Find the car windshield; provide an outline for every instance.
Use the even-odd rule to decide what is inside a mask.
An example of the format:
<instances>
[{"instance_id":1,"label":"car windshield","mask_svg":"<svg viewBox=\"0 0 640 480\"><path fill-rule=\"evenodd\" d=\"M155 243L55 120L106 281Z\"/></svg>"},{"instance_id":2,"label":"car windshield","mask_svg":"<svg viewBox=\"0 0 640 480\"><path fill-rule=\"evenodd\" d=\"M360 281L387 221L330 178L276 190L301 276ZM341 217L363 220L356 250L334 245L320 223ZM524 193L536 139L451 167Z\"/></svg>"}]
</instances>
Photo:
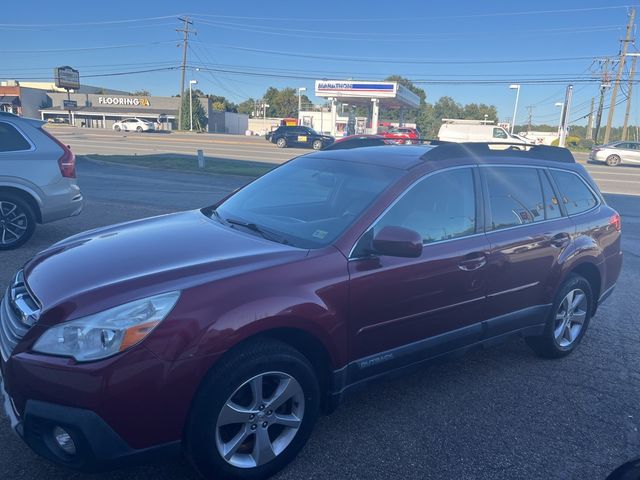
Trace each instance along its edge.
<instances>
[{"instance_id":1,"label":"car windshield","mask_svg":"<svg viewBox=\"0 0 640 480\"><path fill-rule=\"evenodd\" d=\"M243 222L248 231L301 248L318 248L329 244L345 231L366 208L401 175L401 171L393 168L312 157L301 157L274 170L239 191L216 207L215 214L219 219L234 228L239 228L238 222Z\"/></svg>"}]
</instances>

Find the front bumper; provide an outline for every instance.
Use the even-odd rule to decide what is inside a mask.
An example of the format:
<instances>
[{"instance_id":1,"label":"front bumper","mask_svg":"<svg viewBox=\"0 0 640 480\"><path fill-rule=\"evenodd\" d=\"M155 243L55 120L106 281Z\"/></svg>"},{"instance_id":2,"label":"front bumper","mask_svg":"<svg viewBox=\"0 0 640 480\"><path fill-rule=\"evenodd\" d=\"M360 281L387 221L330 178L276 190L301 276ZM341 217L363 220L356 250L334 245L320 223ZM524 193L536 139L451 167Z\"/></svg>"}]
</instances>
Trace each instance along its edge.
<instances>
[{"instance_id":1,"label":"front bumper","mask_svg":"<svg viewBox=\"0 0 640 480\"><path fill-rule=\"evenodd\" d=\"M139 463L152 459L178 455L181 450L181 442L177 441L144 449L133 449L100 417L92 411L33 400L28 401L22 418L18 418L9 396L2 387L3 402L5 413L10 419L12 428L34 452L51 461L75 469L87 471L95 471ZM53 432L56 427L60 427L70 434L76 448L76 453L71 455L62 450L57 444Z\"/></svg>"}]
</instances>

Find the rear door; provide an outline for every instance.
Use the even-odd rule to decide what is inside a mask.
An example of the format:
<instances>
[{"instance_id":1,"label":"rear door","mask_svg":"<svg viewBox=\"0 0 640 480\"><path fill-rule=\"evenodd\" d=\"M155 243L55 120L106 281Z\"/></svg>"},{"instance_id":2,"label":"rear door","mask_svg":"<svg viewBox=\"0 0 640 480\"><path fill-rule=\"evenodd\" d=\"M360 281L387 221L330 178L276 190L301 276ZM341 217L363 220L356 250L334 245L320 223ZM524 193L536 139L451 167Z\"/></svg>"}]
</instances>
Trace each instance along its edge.
<instances>
[{"instance_id":1,"label":"rear door","mask_svg":"<svg viewBox=\"0 0 640 480\"><path fill-rule=\"evenodd\" d=\"M485 318L485 296L487 277L485 265L489 245L482 231L479 184L476 167L464 167L437 172L419 181L397 200L362 237L354 249L349 262L350 280L350 333L353 358L359 359L385 352L380 358L393 361L395 365L414 362L417 356L437 353L479 340L482 330L480 322ZM374 235L385 226L399 226L411 229L421 234L424 245L420 258L405 258L372 254L368 248Z\"/></svg>"},{"instance_id":2,"label":"rear door","mask_svg":"<svg viewBox=\"0 0 640 480\"><path fill-rule=\"evenodd\" d=\"M481 166L481 171L486 201L486 229L490 247L487 269L488 274L487 311L493 320L489 322L489 335L501 334L512 329L530 326L544 321L544 313L553 296L548 287L553 276L559 274L558 263L569 247L575 233L575 225L562 211L546 169L521 166Z\"/></svg>"}]
</instances>

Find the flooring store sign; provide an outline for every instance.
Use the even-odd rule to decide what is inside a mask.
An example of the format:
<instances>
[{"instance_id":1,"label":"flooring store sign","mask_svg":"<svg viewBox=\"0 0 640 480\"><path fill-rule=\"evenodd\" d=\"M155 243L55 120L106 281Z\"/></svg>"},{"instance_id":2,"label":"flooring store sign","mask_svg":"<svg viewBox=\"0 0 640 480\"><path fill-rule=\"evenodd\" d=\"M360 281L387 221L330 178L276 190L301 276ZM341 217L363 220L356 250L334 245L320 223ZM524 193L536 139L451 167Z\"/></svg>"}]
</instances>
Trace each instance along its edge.
<instances>
[{"instance_id":1,"label":"flooring store sign","mask_svg":"<svg viewBox=\"0 0 640 480\"><path fill-rule=\"evenodd\" d=\"M102 97L102 96L98 98L98 103L102 105L123 106L141 106L146 107L150 106L149 99L145 98L123 97Z\"/></svg>"}]
</instances>

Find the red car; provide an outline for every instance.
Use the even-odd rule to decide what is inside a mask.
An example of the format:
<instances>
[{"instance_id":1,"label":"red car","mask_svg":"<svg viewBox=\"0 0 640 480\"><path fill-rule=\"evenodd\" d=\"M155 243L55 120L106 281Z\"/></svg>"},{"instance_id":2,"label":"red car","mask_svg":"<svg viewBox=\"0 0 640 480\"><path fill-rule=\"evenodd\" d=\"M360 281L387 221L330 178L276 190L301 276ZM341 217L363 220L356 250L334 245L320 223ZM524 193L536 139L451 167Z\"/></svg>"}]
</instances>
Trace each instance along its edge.
<instances>
[{"instance_id":1,"label":"red car","mask_svg":"<svg viewBox=\"0 0 640 480\"><path fill-rule=\"evenodd\" d=\"M396 148L387 146L316 152L289 161L210 207L129 222L78 234L41 251L16 274L0 305L0 391L5 390L3 406L13 428L36 453L74 469L123 464L124 458L183 451L207 479L263 480L293 460L309 437L320 412L331 411L346 393L369 381L450 354L455 354L521 335L539 356L564 358L578 347L597 309L615 287L622 265L620 216L605 201L587 172L564 148L537 146L525 151L491 151L488 145L468 143ZM359 422L375 422L378 414L363 408Z\"/></svg>"},{"instance_id":2,"label":"red car","mask_svg":"<svg viewBox=\"0 0 640 480\"><path fill-rule=\"evenodd\" d=\"M420 137L419 131L415 128L405 127L397 127L384 132L380 132L379 135L385 138L393 140L397 143L404 143L408 144L417 143L417 141Z\"/></svg>"}]
</instances>

